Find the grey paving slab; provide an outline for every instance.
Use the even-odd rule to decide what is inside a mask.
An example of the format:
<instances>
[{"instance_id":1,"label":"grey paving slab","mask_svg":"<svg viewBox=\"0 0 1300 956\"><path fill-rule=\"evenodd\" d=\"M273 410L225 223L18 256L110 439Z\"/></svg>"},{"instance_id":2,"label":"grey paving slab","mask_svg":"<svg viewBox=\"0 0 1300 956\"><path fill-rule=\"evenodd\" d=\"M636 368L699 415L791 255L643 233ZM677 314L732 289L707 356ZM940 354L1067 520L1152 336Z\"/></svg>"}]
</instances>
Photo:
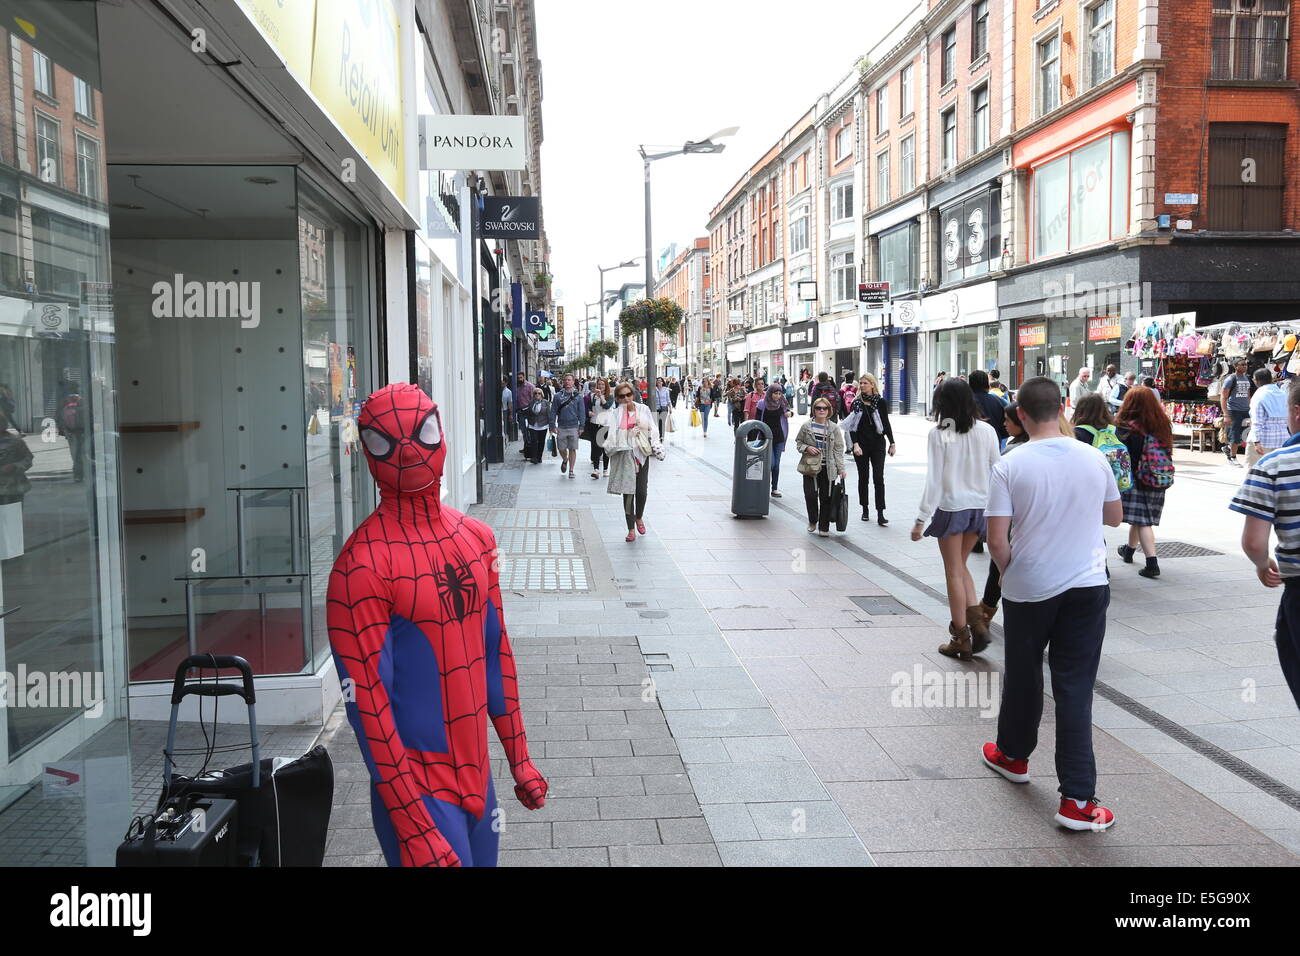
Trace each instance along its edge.
<instances>
[{"instance_id":1,"label":"grey paving slab","mask_svg":"<svg viewBox=\"0 0 1300 956\"><path fill-rule=\"evenodd\" d=\"M715 709L692 711L676 711L668 714L667 719L674 735L677 739L702 737L763 736L781 735L785 733L785 729L770 708L738 709L737 710Z\"/></svg>"},{"instance_id":2,"label":"grey paving slab","mask_svg":"<svg viewBox=\"0 0 1300 956\"><path fill-rule=\"evenodd\" d=\"M611 865L616 866L682 867L719 867L723 865L717 848L710 844L692 843L654 846L614 846L609 849Z\"/></svg>"},{"instance_id":3,"label":"grey paving slab","mask_svg":"<svg viewBox=\"0 0 1300 956\"><path fill-rule=\"evenodd\" d=\"M765 841L719 842L717 848L724 865L730 867L849 867L872 866L871 858L856 839L840 839L773 840Z\"/></svg>"},{"instance_id":4,"label":"grey paving slab","mask_svg":"<svg viewBox=\"0 0 1300 956\"><path fill-rule=\"evenodd\" d=\"M828 799L826 791L816 775L807 765L791 761L757 762L745 763L709 764L692 764L691 780L701 804L776 801L814 801Z\"/></svg>"},{"instance_id":5,"label":"grey paving slab","mask_svg":"<svg viewBox=\"0 0 1300 956\"><path fill-rule=\"evenodd\" d=\"M501 853L499 865L515 867L602 867L609 866L609 857L607 847L592 847L591 848L539 849L525 850L521 849L505 850Z\"/></svg>"}]
</instances>

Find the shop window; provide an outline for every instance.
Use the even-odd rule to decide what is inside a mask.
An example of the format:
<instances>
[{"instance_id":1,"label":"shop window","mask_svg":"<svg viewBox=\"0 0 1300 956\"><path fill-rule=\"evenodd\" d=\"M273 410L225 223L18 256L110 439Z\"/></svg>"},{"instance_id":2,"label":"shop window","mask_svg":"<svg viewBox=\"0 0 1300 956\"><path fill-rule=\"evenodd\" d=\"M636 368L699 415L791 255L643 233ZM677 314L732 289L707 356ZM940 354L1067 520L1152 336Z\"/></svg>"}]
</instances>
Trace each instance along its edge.
<instances>
[{"instance_id":1,"label":"shop window","mask_svg":"<svg viewBox=\"0 0 1300 956\"><path fill-rule=\"evenodd\" d=\"M1209 229L1229 231L1277 231L1282 229L1286 135L1287 127L1279 124L1211 123L1210 128Z\"/></svg>"},{"instance_id":2,"label":"shop window","mask_svg":"<svg viewBox=\"0 0 1300 956\"><path fill-rule=\"evenodd\" d=\"M1287 79L1287 54L1289 31L1289 0L1213 0L1211 79L1276 81Z\"/></svg>"},{"instance_id":3,"label":"shop window","mask_svg":"<svg viewBox=\"0 0 1300 956\"><path fill-rule=\"evenodd\" d=\"M890 282L890 296L916 291L919 286L919 249L920 221L912 221L880 235L879 246L880 280Z\"/></svg>"},{"instance_id":4,"label":"shop window","mask_svg":"<svg viewBox=\"0 0 1300 956\"><path fill-rule=\"evenodd\" d=\"M1036 167L1032 174L1032 219L1033 254L1036 259L1056 255L1119 238L1128 231L1129 132L1122 131L1103 136L1055 160Z\"/></svg>"}]
</instances>

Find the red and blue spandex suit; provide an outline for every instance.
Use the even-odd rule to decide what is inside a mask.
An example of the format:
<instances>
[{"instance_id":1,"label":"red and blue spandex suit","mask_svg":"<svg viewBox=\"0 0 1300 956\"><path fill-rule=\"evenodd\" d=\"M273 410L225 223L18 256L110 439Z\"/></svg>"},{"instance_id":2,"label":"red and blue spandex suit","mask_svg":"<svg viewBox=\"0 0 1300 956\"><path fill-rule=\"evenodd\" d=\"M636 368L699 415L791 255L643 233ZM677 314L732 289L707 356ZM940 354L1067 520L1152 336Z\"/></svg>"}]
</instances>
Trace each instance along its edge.
<instances>
[{"instance_id":1,"label":"red and blue spandex suit","mask_svg":"<svg viewBox=\"0 0 1300 956\"><path fill-rule=\"evenodd\" d=\"M439 490L446 452L437 406L415 385L390 385L370 396L358 422L369 466L382 494L379 507L355 530L335 562L328 589L328 626L333 653L345 693L347 713L371 776L374 825L389 866L495 866L499 831L488 750L487 723L490 718L503 745L515 782L515 795L528 810L542 807L549 786L529 758L518 698L516 670L503 620L493 533L486 524L441 505Z\"/></svg>"}]
</instances>

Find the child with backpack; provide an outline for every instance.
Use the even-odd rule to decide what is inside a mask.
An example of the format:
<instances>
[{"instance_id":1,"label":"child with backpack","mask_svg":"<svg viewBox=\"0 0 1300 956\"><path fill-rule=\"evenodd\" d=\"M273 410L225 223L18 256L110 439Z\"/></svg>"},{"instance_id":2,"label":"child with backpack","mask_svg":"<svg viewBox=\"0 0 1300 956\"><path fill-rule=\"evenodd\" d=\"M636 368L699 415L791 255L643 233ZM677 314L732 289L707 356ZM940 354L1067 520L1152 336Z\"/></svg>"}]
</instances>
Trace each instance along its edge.
<instances>
[{"instance_id":1,"label":"child with backpack","mask_svg":"<svg viewBox=\"0 0 1300 956\"><path fill-rule=\"evenodd\" d=\"M1145 566L1138 573L1152 580L1160 575L1153 528L1160 524L1166 491L1174 480L1172 423L1153 390L1137 385L1127 391L1116 417L1116 435L1127 448L1132 470L1131 486L1126 490L1121 489L1124 522L1129 525L1128 543L1117 550L1125 563L1133 563L1139 544L1145 558Z\"/></svg>"},{"instance_id":2,"label":"child with backpack","mask_svg":"<svg viewBox=\"0 0 1300 956\"><path fill-rule=\"evenodd\" d=\"M1101 451L1107 458L1121 493L1132 488L1132 460L1128 448L1117 434L1107 401L1100 393L1094 393L1083 398L1076 408L1073 423L1074 434L1077 439Z\"/></svg>"}]
</instances>

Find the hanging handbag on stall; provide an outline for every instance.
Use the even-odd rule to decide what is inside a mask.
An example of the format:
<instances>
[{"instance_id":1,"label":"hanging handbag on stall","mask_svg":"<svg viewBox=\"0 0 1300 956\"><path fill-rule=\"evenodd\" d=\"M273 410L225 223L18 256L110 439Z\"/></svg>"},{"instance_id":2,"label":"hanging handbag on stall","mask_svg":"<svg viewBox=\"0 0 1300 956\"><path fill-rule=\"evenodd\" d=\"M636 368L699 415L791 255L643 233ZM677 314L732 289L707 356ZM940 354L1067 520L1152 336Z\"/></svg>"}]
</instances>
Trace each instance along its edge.
<instances>
[{"instance_id":1,"label":"hanging handbag on stall","mask_svg":"<svg viewBox=\"0 0 1300 956\"><path fill-rule=\"evenodd\" d=\"M1212 356L1215 352L1217 343L1213 336L1207 334L1202 336L1196 348L1196 354L1202 356Z\"/></svg>"},{"instance_id":2,"label":"hanging handbag on stall","mask_svg":"<svg viewBox=\"0 0 1300 956\"><path fill-rule=\"evenodd\" d=\"M1255 336L1251 349L1252 353L1272 352L1277 344L1277 334L1269 331Z\"/></svg>"}]
</instances>

